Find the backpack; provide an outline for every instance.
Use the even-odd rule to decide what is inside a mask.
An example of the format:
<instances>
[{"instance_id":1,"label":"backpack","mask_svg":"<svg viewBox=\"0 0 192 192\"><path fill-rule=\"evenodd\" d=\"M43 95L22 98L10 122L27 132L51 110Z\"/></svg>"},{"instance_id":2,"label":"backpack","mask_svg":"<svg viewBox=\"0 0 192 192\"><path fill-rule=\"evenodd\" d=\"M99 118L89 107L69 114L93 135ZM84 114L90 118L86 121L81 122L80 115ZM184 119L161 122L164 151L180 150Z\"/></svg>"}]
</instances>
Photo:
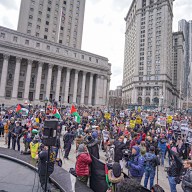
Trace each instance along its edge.
<instances>
[{"instance_id":1,"label":"backpack","mask_svg":"<svg viewBox=\"0 0 192 192\"><path fill-rule=\"evenodd\" d=\"M155 154L147 153L144 155L144 166L145 170L150 171L154 169L156 165L155 162Z\"/></svg>"}]
</instances>

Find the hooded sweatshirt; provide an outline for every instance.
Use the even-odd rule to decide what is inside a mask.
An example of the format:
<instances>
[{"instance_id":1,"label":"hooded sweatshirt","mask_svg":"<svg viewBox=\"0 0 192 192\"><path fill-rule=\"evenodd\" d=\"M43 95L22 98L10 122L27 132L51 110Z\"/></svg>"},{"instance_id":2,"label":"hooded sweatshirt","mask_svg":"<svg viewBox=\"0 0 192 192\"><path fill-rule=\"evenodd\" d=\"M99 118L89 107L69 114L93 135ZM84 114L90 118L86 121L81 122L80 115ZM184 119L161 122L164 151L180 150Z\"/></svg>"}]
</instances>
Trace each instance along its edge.
<instances>
[{"instance_id":1,"label":"hooded sweatshirt","mask_svg":"<svg viewBox=\"0 0 192 192\"><path fill-rule=\"evenodd\" d=\"M137 146L133 146L133 147L136 151L136 153L133 158L133 160L129 162L129 168L130 166L129 170L133 178L134 177L142 177L144 173L144 156L143 158L140 154L140 148Z\"/></svg>"}]
</instances>

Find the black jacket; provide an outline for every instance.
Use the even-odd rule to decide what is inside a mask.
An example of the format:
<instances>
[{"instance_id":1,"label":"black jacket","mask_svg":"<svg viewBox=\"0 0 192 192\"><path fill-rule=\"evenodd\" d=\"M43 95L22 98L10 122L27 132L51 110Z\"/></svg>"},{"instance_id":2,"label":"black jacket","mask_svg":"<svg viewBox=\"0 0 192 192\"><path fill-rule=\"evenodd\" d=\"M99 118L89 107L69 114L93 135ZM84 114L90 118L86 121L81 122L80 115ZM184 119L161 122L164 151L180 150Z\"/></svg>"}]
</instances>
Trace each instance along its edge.
<instances>
[{"instance_id":1,"label":"black jacket","mask_svg":"<svg viewBox=\"0 0 192 192\"><path fill-rule=\"evenodd\" d=\"M184 192L191 192L192 190L192 168L190 168L190 170L189 168L183 178L182 183L182 188Z\"/></svg>"},{"instance_id":2,"label":"black jacket","mask_svg":"<svg viewBox=\"0 0 192 192\"><path fill-rule=\"evenodd\" d=\"M126 148L126 144L124 144L124 143L117 140L117 141L114 142L115 148L115 154L114 161L116 162L120 162L118 161L122 160L123 156L123 154L122 150Z\"/></svg>"},{"instance_id":3,"label":"black jacket","mask_svg":"<svg viewBox=\"0 0 192 192\"><path fill-rule=\"evenodd\" d=\"M88 150L91 156L92 154L95 158L100 159L99 150L98 141L93 139L87 144L87 146Z\"/></svg>"}]
</instances>

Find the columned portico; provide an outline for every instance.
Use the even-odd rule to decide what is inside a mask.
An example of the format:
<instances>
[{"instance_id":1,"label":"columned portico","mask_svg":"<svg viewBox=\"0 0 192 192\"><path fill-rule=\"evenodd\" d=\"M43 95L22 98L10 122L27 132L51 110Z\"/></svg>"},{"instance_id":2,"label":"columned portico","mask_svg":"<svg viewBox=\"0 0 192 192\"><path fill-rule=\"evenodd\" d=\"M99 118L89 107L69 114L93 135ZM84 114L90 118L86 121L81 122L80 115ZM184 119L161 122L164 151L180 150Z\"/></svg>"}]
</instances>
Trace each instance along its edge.
<instances>
[{"instance_id":1,"label":"columned portico","mask_svg":"<svg viewBox=\"0 0 192 192\"><path fill-rule=\"evenodd\" d=\"M43 62L39 62L38 65L38 70L36 84L35 101L36 100L37 102L39 100L40 90L41 82L42 70Z\"/></svg>"},{"instance_id":2,"label":"columned portico","mask_svg":"<svg viewBox=\"0 0 192 192\"><path fill-rule=\"evenodd\" d=\"M25 85L24 98L26 100L28 100L29 95L29 91L31 76L32 65L33 61L32 60L28 60L27 70L26 77Z\"/></svg>"},{"instance_id":3,"label":"columned portico","mask_svg":"<svg viewBox=\"0 0 192 192\"><path fill-rule=\"evenodd\" d=\"M66 78L65 85L64 99L64 103L67 104L68 102L68 97L69 89L70 75L71 69L69 68L67 68Z\"/></svg>"},{"instance_id":4,"label":"columned portico","mask_svg":"<svg viewBox=\"0 0 192 192\"><path fill-rule=\"evenodd\" d=\"M46 92L46 98L48 98L49 100L50 94L51 85L52 71L53 66L54 65L50 64L48 66L48 74L47 79Z\"/></svg>"},{"instance_id":5,"label":"columned portico","mask_svg":"<svg viewBox=\"0 0 192 192\"><path fill-rule=\"evenodd\" d=\"M8 66L9 59L9 55L4 54L3 57L4 58L2 71L1 78L0 92L0 96L3 97L5 96L5 88L6 84L7 80L6 82L7 78Z\"/></svg>"},{"instance_id":6,"label":"columned portico","mask_svg":"<svg viewBox=\"0 0 192 192\"><path fill-rule=\"evenodd\" d=\"M71 102L76 103L77 93L77 89L78 77L79 71L77 70L75 70L75 75L74 84L73 97L73 101Z\"/></svg>"},{"instance_id":7,"label":"columned portico","mask_svg":"<svg viewBox=\"0 0 192 192\"><path fill-rule=\"evenodd\" d=\"M17 57L16 59L16 63L14 76L13 89L12 95L12 99L17 99L18 90L19 80L20 72L21 58Z\"/></svg>"},{"instance_id":8,"label":"columned portico","mask_svg":"<svg viewBox=\"0 0 192 192\"><path fill-rule=\"evenodd\" d=\"M61 79L61 75L62 67L60 66L58 66L57 79L56 86L55 99L57 101L59 101L60 89Z\"/></svg>"},{"instance_id":9,"label":"columned portico","mask_svg":"<svg viewBox=\"0 0 192 192\"><path fill-rule=\"evenodd\" d=\"M80 104L83 105L84 104L85 90L86 76L87 72L83 72L82 84L81 91L81 97Z\"/></svg>"},{"instance_id":10,"label":"columned portico","mask_svg":"<svg viewBox=\"0 0 192 192\"><path fill-rule=\"evenodd\" d=\"M98 105L99 103L100 87L100 77L101 76L97 75L96 80L96 84L95 97L95 105Z\"/></svg>"},{"instance_id":11,"label":"columned portico","mask_svg":"<svg viewBox=\"0 0 192 192\"><path fill-rule=\"evenodd\" d=\"M90 77L89 86L89 90L88 101L88 105L91 106L92 104L92 94L93 88L92 90L93 86L93 75L94 74L90 73Z\"/></svg>"}]
</instances>

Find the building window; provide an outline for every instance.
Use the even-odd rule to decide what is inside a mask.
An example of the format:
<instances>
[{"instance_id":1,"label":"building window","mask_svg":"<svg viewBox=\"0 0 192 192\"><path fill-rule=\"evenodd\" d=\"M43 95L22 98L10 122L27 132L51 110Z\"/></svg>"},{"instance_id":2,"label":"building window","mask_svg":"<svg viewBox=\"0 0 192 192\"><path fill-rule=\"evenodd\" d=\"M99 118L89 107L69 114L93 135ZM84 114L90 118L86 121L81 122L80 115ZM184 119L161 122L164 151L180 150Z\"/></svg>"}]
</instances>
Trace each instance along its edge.
<instances>
[{"instance_id":1,"label":"building window","mask_svg":"<svg viewBox=\"0 0 192 192\"><path fill-rule=\"evenodd\" d=\"M41 20L42 19L38 18L38 22L41 22Z\"/></svg>"},{"instance_id":2,"label":"building window","mask_svg":"<svg viewBox=\"0 0 192 192\"><path fill-rule=\"evenodd\" d=\"M41 84L41 88L43 91L44 87L44 84Z\"/></svg>"},{"instance_id":3,"label":"building window","mask_svg":"<svg viewBox=\"0 0 192 192\"><path fill-rule=\"evenodd\" d=\"M50 50L50 47L51 46L47 45L47 50Z\"/></svg>"},{"instance_id":4,"label":"building window","mask_svg":"<svg viewBox=\"0 0 192 192\"><path fill-rule=\"evenodd\" d=\"M84 55L82 55L81 58L84 59Z\"/></svg>"},{"instance_id":5,"label":"building window","mask_svg":"<svg viewBox=\"0 0 192 192\"><path fill-rule=\"evenodd\" d=\"M89 57L89 61L91 61L91 57Z\"/></svg>"},{"instance_id":6,"label":"building window","mask_svg":"<svg viewBox=\"0 0 192 192\"><path fill-rule=\"evenodd\" d=\"M27 30L27 34L31 34L31 30Z\"/></svg>"},{"instance_id":7,"label":"building window","mask_svg":"<svg viewBox=\"0 0 192 192\"><path fill-rule=\"evenodd\" d=\"M22 98L22 92L18 92L18 98Z\"/></svg>"},{"instance_id":8,"label":"building window","mask_svg":"<svg viewBox=\"0 0 192 192\"><path fill-rule=\"evenodd\" d=\"M62 44L62 40L59 40L59 43Z\"/></svg>"},{"instance_id":9,"label":"building window","mask_svg":"<svg viewBox=\"0 0 192 192\"><path fill-rule=\"evenodd\" d=\"M39 11L39 15L42 15L42 11Z\"/></svg>"},{"instance_id":10,"label":"building window","mask_svg":"<svg viewBox=\"0 0 192 192\"><path fill-rule=\"evenodd\" d=\"M37 25L37 29L40 29L40 27L41 26Z\"/></svg>"},{"instance_id":11,"label":"building window","mask_svg":"<svg viewBox=\"0 0 192 192\"><path fill-rule=\"evenodd\" d=\"M24 83L23 81L19 81L19 87L23 87Z\"/></svg>"},{"instance_id":12,"label":"building window","mask_svg":"<svg viewBox=\"0 0 192 192\"><path fill-rule=\"evenodd\" d=\"M64 1L63 4L66 5L66 1Z\"/></svg>"},{"instance_id":13,"label":"building window","mask_svg":"<svg viewBox=\"0 0 192 192\"><path fill-rule=\"evenodd\" d=\"M12 91L8 90L6 92L6 97L11 97L11 92Z\"/></svg>"},{"instance_id":14,"label":"building window","mask_svg":"<svg viewBox=\"0 0 192 192\"><path fill-rule=\"evenodd\" d=\"M25 40L25 44L28 45L29 45L29 40Z\"/></svg>"},{"instance_id":15,"label":"building window","mask_svg":"<svg viewBox=\"0 0 192 192\"><path fill-rule=\"evenodd\" d=\"M39 33L36 33L36 37L39 37Z\"/></svg>"},{"instance_id":16,"label":"building window","mask_svg":"<svg viewBox=\"0 0 192 192\"><path fill-rule=\"evenodd\" d=\"M36 43L36 47L40 47L40 43Z\"/></svg>"},{"instance_id":17,"label":"building window","mask_svg":"<svg viewBox=\"0 0 192 192\"><path fill-rule=\"evenodd\" d=\"M61 27L61 30L65 29L63 28L65 27Z\"/></svg>"},{"instance_id":18,"label":"building window","mask_svg":"<svg viewBox=\"0 0 192 192\"><path fill-rule=\"evenodd\" d=\"M33 19L33 16L31 15L29 15L29 19Z\"/></svg>"},{"instance_id":19,"label":"building window","mask_svg":"<svg viewBox=\"0 0 192 192\"><path fill-rule=\"evenodd\" d=\"M46 21L46 25L49 25L49 23L50 22Z\"/></svg>"},{"instance_id":20,"label":"building window","mask_svg":"<svg viewBox=\"0 0 192 192\"><path fill-rule=\"evenodd\" d=\"M44 39L47 39L47 35L44 35Z\"/></svg>"},{"instance_id":21,"label":"building window","mask_svg":"<svg viewBox=\"0 0 192 192\"><path fill-rule=\"evenodd\" d=\"M59 48L56 48L56 52L59 53Z\"/></svg>"},{"instance_id":22,"label":"building window","mask_svg":"<svg viewBox=\"0 0 192 192\"><path fill-rule=\"evenodd\" d=\"M5 33L1 33L0 36L0 38L5 38Z\"/></svg>"},{"instance_id":23,"label":"building window","mask_svg":"<svg viewBox=\"0 0 192 192\"><path fill-rule=\"evenodd\" d=\"M39 100L41 100L39 101L43 100L43 94L40 94Z\"/></svg>"},{"instance_id":24,"label":"building window","mask_svg":"<svg viewBox=\"0 0 192 192\"><path fill-rule=\"evenodd\" d=\"M47 14L47 18L50 18L50 16L51 15Z\"/></svg>"},{"instance_id":25,"label":"building window","mask_svg":"<svg viewBox=\"0 0 192 192\"><path fill-rule=\"evenodd\" d=\"M34 88L34 83L30 83L30 88Z\"/></svg>"},{"instance_id":26,"label":"building window","mask_svg":"<svg viewBox=\"0 0 192 192\"><path fill-rule=\"evenodd\" d=\"M98 59L96 59L96 63L98 63Z\"/></svg>"},{"instance_id":27,"label":"building window","mask_svg":"<svg viewBox=\"0 0 192 192\"><path fill-rule=\"evenodd\" d=\"M31 27L32 25L32 23L28 22L28 26Z\"/></svg>"},{"instance_id":28,"label":"building window","mask_svg":"<svg viewBox=\"0 0 192 192\"><path fill-rule=\"evenodd\" d=\"M45 32L48 32L48 28L45 28Z\"/></svg>"},{"instance_id":29,"label":"building window","mask_svg":"<svg viewBox=\"0 0 192 192\"><path fill-rule=\"evenodd\" d=\"M14 36L13 39L14 42L17 42L18 37Z\"/></svg>"},{"instance_id":30,"label":"building window","mask_svg":"<svg viewBox=\"0 0 192 192\"><path fill-rule=\"evenodd\" d=\"M47 11L51 11L51 8L49 7L48 6Z\"/></svg>"}]
</instances>

